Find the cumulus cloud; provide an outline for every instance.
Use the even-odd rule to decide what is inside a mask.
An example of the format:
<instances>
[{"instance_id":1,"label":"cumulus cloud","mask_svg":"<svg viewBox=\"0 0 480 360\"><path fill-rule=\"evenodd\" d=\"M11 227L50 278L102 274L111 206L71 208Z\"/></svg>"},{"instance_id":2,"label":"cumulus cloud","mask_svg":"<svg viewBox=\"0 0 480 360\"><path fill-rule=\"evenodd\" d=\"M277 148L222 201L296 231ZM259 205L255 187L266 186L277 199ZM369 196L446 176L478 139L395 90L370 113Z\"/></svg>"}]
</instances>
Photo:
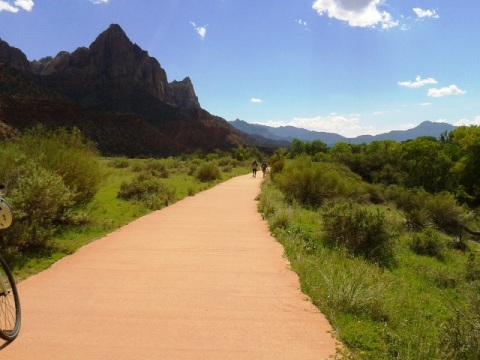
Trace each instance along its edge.
<instances>
[{"instance_id":1,"label":"cumulus cloud","mask_svg":"<svg viewBox=\"0 0 480 360\"><path fill-rule=\"evenodd\" d=\"M207 25L202 26L198 26L193 22L191 21L190 23L193 27L194 29L201 38L204 39L206 35L207 29Z\"/></svg>"},{"instance_id":2,"label":"cumulus cloud","mask_svg":"<svg viewBox=\"0 0 480 360\"><path fill-rule=\"evenodd\" d=\"M370 127L362 126L360 123L360 119L361 115L357 114L343 115L333 113L326 116L320 116L308 118L302 117L296 117L290 121L268 121L261 124L273 127L288 126L292 126L309 130L321 132L336 133L346 137L355 137L360 135L369 134L375 135L382 132Z\"/></svg>"},{"instance_id":3,"label":"cumulus cloud","mask_svg":"<svg viewBox=\"0 0 480 360\"><path fill-rule=\"evenodd\" d=\"M466 93L466 91L460 89L455 85L451 85L448 87L444 87L439 89L435 88L432 88L428 90L428 94L427 95L431 97L441 97L453 95L462 95Z\"/></svg>"},{"instance_id":4,"label":"cumulus cloud","mask_svg":"<svg viewBox=\"0 0 480 360\"><path fill-rule=\"evenodd\" d=\"M430 84L436 84L437 82L435 79L431 78L422 79L420 76L416 76L415 81L406 81L398 82L398 85L401 86L411 88L417 88Z\"/></svg>"},{"instance_id":5,"label":"cumulus cloud","mask_svg":"<svg viewBox=\"0 0 480 360\"><path fill-rule=\"evenodd\" d=\"M459 126L470 126L474 125L476 126L480 126L480 115L478 115L472 120L466 119L462 119L452 125Z\"/></svg>"},{"instance_id":6,"label":"cumulus cloud","mask_svg":"<svg viewBox=\"0 0 480 360\"><path fill-rule=\"evenodd\" d=\"M12 5L11 1L0 0L0 12L5 11L16 13L20 10L31 11L34 5L34 1L32 0L15 0Z\"/></svg>"},{"instance_id":7,"label":"cumulus cloud","mask_svg":"<svg viewBox=\"0 0 480 360\"><path fill-rule=\"evenodd\" d=\"M420 8L413 8L413 10L417 16L417 17L421 19L426 18L439 18L439 16L436 11L437 10L424 10Z\"/></svg>"},{"instance_id":8,"label":"cumulus cloud","mask_svg":"<svg viewBox=\"0 0 480 360\"><path fill-rule=\"evenodd\" d=\"M347 22L351 27L374 27L379 26L383 29L387 29L395 27L399 25L399 21L394 21L390 13L380 10L379 8L383 1L381 0L315 0L312 7L317 11L319 15L328 15L328 17Z\"/></svg>"},{"instance_id":9,"label":"cumulus cloud","mask_svg":"<svg viewBox=\"0 0 480 360\"><path fill-rule=\"evenodd\" d=\"M262 103L263 101L262 99L256 98L251 98L250 101L252 103Z\"/></svg>"},{"instance_id":10,"label":"cumulus cloud","mask_svg":"<svg viewBox=\"0 0 480 360\"><path fill-rule=\"evenodd\" d=\"M109 3L110 0L89 0L94 4L105 4Z\"/></svg>"}]
</instances>

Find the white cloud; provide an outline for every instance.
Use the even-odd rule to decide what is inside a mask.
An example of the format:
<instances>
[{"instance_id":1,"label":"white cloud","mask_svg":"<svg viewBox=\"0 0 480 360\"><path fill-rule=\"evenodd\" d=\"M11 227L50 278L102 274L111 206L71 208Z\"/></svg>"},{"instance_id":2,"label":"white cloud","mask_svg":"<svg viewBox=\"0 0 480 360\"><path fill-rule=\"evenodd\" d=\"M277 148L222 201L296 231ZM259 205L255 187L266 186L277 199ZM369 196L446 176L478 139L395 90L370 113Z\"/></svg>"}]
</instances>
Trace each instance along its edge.
<instances>
[{"instance_id":1,"label":"white cloud","mask_svg":"<svg viewBox=\"0 0 480 360\"><path fill-rule=\"evenodd\" d=\"M358 114L344 115L333 113L326 116L320 116L309 118L296 117L290 121L270 121L264 122L261 124L273 127L288 126L292 126L309 130L321 132L336 133L348 137L355 137L361 135L370 134L374 135L382 132L370 127L360 125L360 119L361 115Z\"/></svg>"},{"instance_id":2,"label":"white cloud","mask_svg":"<svg viewBox=\"0 0 480 360\"><path fill-rule=\"evenodd\" d=\"M0 12L2 11L6 11L14 13L18 12L19 9L9 4L8 2L0 0Z\"/></svg>"},{"instance_id":3,"label":"white cloud","mask_svg":"<svg viewBox=\"0 0 480 360\"><path fill-rule=\"evenodd\" d=\"M413 10L419 19L420 18L439 18L439 16L436 12L436 10L424 10L420 8L413 8Z\"/></svg>"},{"instance_id":4,"label":"white cloud","mask_svg":"<svg viewBox=\"0 0 480 360\"><path fill-rule=\"evenodd\" d=\"M462 119L452 125L459 126L470 126L474 125L476 126L480 126L480 114L473 119L474 120Z\"/></svg>"},{"instance_id":5,"label":"white cloud","mask_svg":"<svg viewBox=\"0 0 480 360\"><path fill-rule=\"evenodd\" d=\"M419 76L418 75L415 79L415 81L408 81L398 82L398 85L405 87L412 88L418 88L428 84L436 84L437 82L435 79L431 78L423 79Z\"/></svg>"},{"instance_id":6,"label":"white cloud","mask_svg":"<svg viewBox=\"0 0 480 360\"><path fill-rule=\"evenodd\" d=\"M105 4L109 3L110 0L89 0L94 4Z\"/></svg>"},{"instance_id":7,"label":"white cloud","mask_svg":"<svg viewBox=\"0 0 480 360\"><path fill-rule=\"evenodd\" d=\"M305 27L307 27L307 22L304 20L300 19L296 19L295 22Z\"/></svg>"},{"instance_id":8,"label":"white cloud","mask_svg":"<svg viewBox=\"0 0 480 360\"><path fill-rule=\"evenodd\" d=\"M453 95L462 95L466 93L466 91L460 89L455 85L451 85L448 87L444 87L439 89L435 88L432 88L428 90L428 94L427 95L431 97L441 97Z\"/></svg>"},{"instance_id":9,"label":"white cloud","mask_svg":"<svg viewBox=\"0 0 480 360\"><path fill-rule=\"evenodd\" d=\"M263 101L262 99L256 98L251 98L250 101L252 103L262 103Z\"/></svg>"},{"instance_id":10,"label":"white cloud","mask_svg":"<svg viewBox=\"0 0 480 360\"><path fill-rule=\"evenodd\" d=\"M425 103L419 103L418 106L420 106L424 107L429 106L432 104L428 102L423 102Z\"/></svg>"},{"instance_id":11,"label":"white cloud","mask_svg":"<svg viewBox=\"0 0 480 360\"><path fill-rule=\"evenodd\" d=\"M27 11L31 11L34 5L34 1L32 0L17 0L14 2L15 6Z\"/></svg>"},{"instance_id":12,"label":"white cloud","mask_svg":"<svg viewBox=\"0 0 480 360\"><path fill-rule=\"evenodd\" d=\"M392 17L388 12L379 10L379 6L383 3L383 0L315 0L313 4L312 8L317 11L319 15L328 15L328 17L347 22L351 27L375 27L379 24L383 30L395 27L399 25L399 21L394 21Z\"/></svg>"},{"instance_id":13,"label":"white cloud","mask_svg":"<svg viewBox=\"0 0 480 360\"><path fill-rule=\"evenodd\" d=\"M16 13L21 9L25 10L26 11L31 11L34 5L34 1L32 0L15 0L12 5L10 1L0 0L0 12L5 11Z\"/></svg>"},{"instance_id":14,"label":"white cloud","mask_svg":"<svg viewBox=\"0 0 480 360\"><path fill-rule=\"evenodd\" d=\"M193 27L194 29L201 38L204 39L206 35L207 29L207 25L202 26L198 26L193 22L191 21L190 23Z\"/></svg>"}]
</instances>

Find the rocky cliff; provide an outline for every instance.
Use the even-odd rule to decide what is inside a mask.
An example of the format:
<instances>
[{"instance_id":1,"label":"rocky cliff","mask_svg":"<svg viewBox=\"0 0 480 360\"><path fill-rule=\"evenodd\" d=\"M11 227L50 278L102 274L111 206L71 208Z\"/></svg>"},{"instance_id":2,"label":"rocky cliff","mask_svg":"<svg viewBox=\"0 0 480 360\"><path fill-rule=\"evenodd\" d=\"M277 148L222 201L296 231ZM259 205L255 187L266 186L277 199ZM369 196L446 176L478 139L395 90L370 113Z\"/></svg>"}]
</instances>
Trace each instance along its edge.
<instances>
[{"instance_id":1,"label":"rocky cliff","mask_svg":"<svg viewBox=\"0 0 480 360\"><path fill-rule=\"evenodd\" d=\"M180 107L185 108L193 109L200 108L199 102L194 90L194 88L190 78L186 77L183 81L174 81L169 84L171 91L171 95L170 102Z\"/></svg>"},{"instance_id":2,"label":"rocky cliff","mask_svg":"<svg viewBox=\"0 0 480 360\"><path fill-rule=\"evenodd\" d=\"M209 151L218 148L224 149L246 143L246 136L223 119L213 116L201 108L190 78L168 83L166 73L155 58L130 41L120 26L114 24L98 36L90 46L79 48L72 53L61 52L54 57L47 57L37 61L29 62L23 53L4 42L0 43L0 121L19 130L41 123L50 126L77 126L99 144L99 148L106 154L145 155L162 155L199 150Z\"/></svg>"},{"instance_id":3,"label":"rocky cliff","mask_svg":"<svg viewBox=\"0 0 480 360\"><path fill-rule=\"evenodd\" d=\"M0 65L8 65L12 67L20 70L26 73L30 72L30 64L26 57L21 50L10 46L7 42L0 40Z\"/></svg>"},{"instance_id":4,"label":"rocky cliff","mask_svg":"<svg viewBox=\"0 0 480 360\"><path fill-rule=\"evenodd\" d=\"M99 35L89 48L79 48L71 54L67 52L61 52L51 59L43 59L40 66L37 62L31 69L39 75L44 85L81 101L87 101L95 96L108 93L110 96L136 94L148 95L163 102L180 107L201 108L190 81L174 82L172 87L168 82L166 72L155 58L149 56L148 52L143 50L137 45L131 42L119 25L113 24L105 31Z\"/></svg>"}]
</instances>

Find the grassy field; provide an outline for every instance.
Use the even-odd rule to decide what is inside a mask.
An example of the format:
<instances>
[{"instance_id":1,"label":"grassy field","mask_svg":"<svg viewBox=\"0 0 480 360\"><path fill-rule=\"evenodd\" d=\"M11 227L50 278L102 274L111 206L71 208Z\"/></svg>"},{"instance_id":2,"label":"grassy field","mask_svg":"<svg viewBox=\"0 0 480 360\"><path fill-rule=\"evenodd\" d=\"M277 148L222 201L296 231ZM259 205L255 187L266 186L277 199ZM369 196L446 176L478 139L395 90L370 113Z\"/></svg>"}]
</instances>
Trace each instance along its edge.
<instances>
[{"instance_id":1,"label":"grassy field","mask_svg":"<svg viewBox=\"0 0 480 360\"><path fill-rule=\"evenodd\" d=\"M9 262L18 280L24 279L47 268L63 257L73 253L79 248L150 212L212 187L233 177L250 172L248 162L240 162L228 157L212 156L208 159L181 159L177 158L151 159L102 158L101 163L104 171L105 177L93 200L81 210L88 221L83 224L66 228L57 233L43 250L29 251L21 255L11 256ZM154 184L162 184L162 188L168 189L168 199L154 202L151 198L134 198L126 200L118 197L122 184L141 184L142 180L148 172L147 180L153 178ZM199 179L198 171L205 163L220 171L212 179L204 180Z\"/></svg>"},{"instance_id":2,"label":"grassy field","mask_svg":"<svg viewBox=\"0 0 480 360\"><path fill-rule=\"evenodd\" d=\"M388 242L391 256L388 263L381 264L362 255L356 255L342 247L328 245L324 217L326 209L304 207L286 200L283 193L270 181L266 181L263 187L258 207L269 223L272 233L283 246L292 268L299 275L302 290L327 317L333 326L338 337L347 347L344 357L350 359L480 359L480 262L477 243L469 242L467 249L456 249L452 238L433 229L416 232L404 230L402 215L392 208L381 205L366 205L367 210L374 214L380 213L392 239Z\"/></svg>"}]
</instances>

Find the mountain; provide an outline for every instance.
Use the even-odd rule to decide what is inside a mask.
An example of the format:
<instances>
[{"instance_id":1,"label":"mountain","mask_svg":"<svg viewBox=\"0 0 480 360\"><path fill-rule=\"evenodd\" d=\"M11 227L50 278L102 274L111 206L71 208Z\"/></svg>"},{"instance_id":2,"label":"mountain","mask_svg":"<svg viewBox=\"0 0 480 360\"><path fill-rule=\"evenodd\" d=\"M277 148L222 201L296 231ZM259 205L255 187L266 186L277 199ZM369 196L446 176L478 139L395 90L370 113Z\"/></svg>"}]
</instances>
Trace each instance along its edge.
<instances>
[{"instance_id":1,"label":"mountain","mask_svg":"<svg viewBox=\"0 0 480 360\"><path fill-rule=\"evenodd\" d=\"M238 119L229 123L234 127L244 132L253 136L260 136L277 141L286 141L291 142L294 138L304 141L310 142L316 140L320 140L330 146L338 142L343 142L355 144L369 143L374 141L391 140L399 142L415 139L420 136L432 136L438 138L445 131L449 132L455 129L455 126L445 123L437 123L426 121L422 123L415 128L403 131L399 130L373 136L371 135L364 135L353 138L347 138L334 133L318 132L290 126L278 127L278 128L255 124L250 124L244 121Z\"/></svg>"},{"instance_id":2,"label":"mountain","mask_svg":"<svg viewBox=\"0 0 480 360\"><path fill-rule=\"evenodd\" d=\"M190 78L179 81L168 82L166 73L157 60L130 40L119 25L112 24L107 30L100 34L90 46L79 48L72 53L63 51L54 56L30 62L20 50L10 46L5 41L0 41L0 121L15 130L22 130L40 123L50 127L67 126L77 126L90 138L98 143L99 149L106 154L119 154L131 156L168 155L201 150L227 149L248 143L249 137L229 124L226 120L212 115L201 107Z\"/></svg>"},{"instance_id":3,"label":"mountain","mask_svg":"<svg viewBox=\"0 0 480 360\"><path fill-rule=\"evenodd\" d=\"M392 140L399 142L411 140L421 136L431 136L437 138L439 138L442 133L446 131L449 132L455 129L456 127L447 123L439 123L428 121L424 121L416 127L411 129L402 131L400 130L396 130L386 133L373 136L371 135L364 135L356 137L351 141L357 144L364 143L368 143L373 141Z\"/></svg>"}]
</instances>

